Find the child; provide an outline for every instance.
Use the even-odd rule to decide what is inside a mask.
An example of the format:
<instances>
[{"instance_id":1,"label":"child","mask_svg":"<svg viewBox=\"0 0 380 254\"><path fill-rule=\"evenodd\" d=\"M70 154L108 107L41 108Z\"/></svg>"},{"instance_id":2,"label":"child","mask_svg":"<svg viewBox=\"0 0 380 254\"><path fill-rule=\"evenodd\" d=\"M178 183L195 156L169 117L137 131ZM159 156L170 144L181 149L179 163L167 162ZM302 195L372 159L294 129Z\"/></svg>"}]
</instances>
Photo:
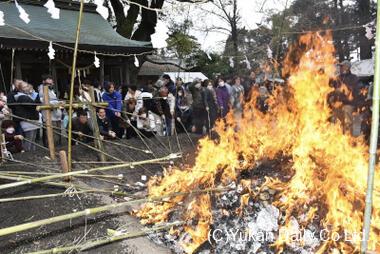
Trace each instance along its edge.
<instances>
[{"instance_id":1,"label":"child","mask_svg":"<svg viewBox=\"0 0 380 254\"><path fill-rule=\"evenodd\" d=\"M22 141L24 137L21 135L17 135L15 130L16 128L16 124L11 120L4 120L1 127L5 137L6 147L9 152L14 153L20 153L24 152L23 146L22 145Z\"/></svg>"}]
</instances>

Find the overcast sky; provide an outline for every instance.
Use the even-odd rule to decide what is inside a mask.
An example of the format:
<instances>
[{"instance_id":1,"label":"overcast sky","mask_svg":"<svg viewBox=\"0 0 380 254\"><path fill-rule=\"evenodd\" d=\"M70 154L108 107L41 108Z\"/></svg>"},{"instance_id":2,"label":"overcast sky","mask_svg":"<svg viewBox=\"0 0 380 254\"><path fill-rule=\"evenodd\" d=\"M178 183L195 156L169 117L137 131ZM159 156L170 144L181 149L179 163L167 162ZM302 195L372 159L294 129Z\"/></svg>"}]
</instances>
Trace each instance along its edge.
<instances>
[{"instance_id":1,"label":"overcast sky","mask_svg":"<svg viewBox=\"0 0 380 254\"><path fill-rule=\"evenodd\" d=\"M206 27L219 26L227 27L227 24L225 23L219 18L214 15L205 15L204 11L200 10L201 9L211 10L215 8L212 3L198 4L193 4L187 3L182 5L181 13L178 15L171 5L164 6L166 13L170 13L171 17L176 19L181 20L188 15L194 21L195 28L189 32L196 37L201 44L203 49L207 52L221 52L224 47L224 43L228 36L222 32L211 32L207 33L201 30ZM238 0L238 8L242 18L241 25L246 27L248 29L254 29L257 27L257 23L262 23L270 11L275 12L282 11L285 7L286 0ZM293 0L288 0L288 4L289 6Z\"/></svg>"}]
</instances>

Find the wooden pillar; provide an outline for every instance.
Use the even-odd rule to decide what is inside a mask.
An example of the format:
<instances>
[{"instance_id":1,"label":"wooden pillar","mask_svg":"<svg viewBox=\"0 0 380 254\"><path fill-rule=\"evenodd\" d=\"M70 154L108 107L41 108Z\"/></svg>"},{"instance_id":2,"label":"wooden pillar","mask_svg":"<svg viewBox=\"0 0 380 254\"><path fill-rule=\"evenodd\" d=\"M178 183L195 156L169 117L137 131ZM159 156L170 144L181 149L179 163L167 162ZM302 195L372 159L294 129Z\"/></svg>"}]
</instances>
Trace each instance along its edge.
<instances>
[{"instance_id":1,"label":"wooden pillar","mask_svg":"<svg viewBox=\"0 0 380 254\"><path fill-rule=\"evenodd\" d=\"M104 66L105 68L104 63L104 59L102 56L100 59L100 70L99 74L100 72L99 81L101 86L103 86L104 82Z\"/></svg>"},{"instance_id":2,"label":"wooden pillar","mask_svg":"<svg viewBox=\"0 0 380 254\"><path fill-rule=\"evenodd\" d=\"M16 53L15 58L15 78L18 79L22 79L22 73L21 64L21 60L20 55L19 57Z\"/></svg>"},{"instance_id":3,"label":"wooden pillar","mask_svg":"<svg viewBox=\"0 0 380 254\"><path fill-rule=\"evenodd\" d=\"M124 68L123 68L125 72L125 78L124 83L129 84L130 84L130 77L129 62L128 58L127 58L123 61L125 61L124 64Z\"/></svg>"},{"instance_id":4,"label":"wooden pillar","mask_svg":"<svg viewBox=\"0 0 380 254\"><path fill-rule=\"evenodd\" d=\"M48 146L50 154L50 158L53 160L55 160L55 151L54 136L53 132L52 123L51 110L46 110L46 115L45 113L46 120L45 118L46 123L47 135ZM43 86L44 104L47 105L48 105L50 100L49 99L49 87L46 85Z\"/></svg>"},{"instance_id":5,"label":"wooden pillar","mask_svg":"<svg viewBox=\"0 0 380 254\"><path fill-rule=\"evenodd\" d=\"M94 87L90 85L89 89L90 99L91 97L91 102L89 105L89 109L90 111L92 124L95 138L95 142L94 142L97 148L101 151L103 152L99 153L101 161L103 162L107 160L106 159L104 152L104 148L103 143L100 138L100 134L99 127L97 121L96 107L92 104L96 102L95 97Z\"/></svg>"}]
</instances>

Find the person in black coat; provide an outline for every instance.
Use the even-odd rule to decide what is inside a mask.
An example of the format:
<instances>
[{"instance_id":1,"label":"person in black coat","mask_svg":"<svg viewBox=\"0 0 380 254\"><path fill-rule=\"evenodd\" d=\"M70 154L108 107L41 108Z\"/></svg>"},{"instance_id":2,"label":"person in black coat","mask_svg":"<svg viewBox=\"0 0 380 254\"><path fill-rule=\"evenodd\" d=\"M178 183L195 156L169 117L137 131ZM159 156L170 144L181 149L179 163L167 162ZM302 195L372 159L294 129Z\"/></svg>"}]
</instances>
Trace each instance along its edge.
<instances>
[{"instance_id":1,"label":"person in black coat","mask_svg":"<svg viewBox=\"0 0 380 254\"><path fill-rule=\"evenodd\" d=\"M97 121L99 128L100 135L105 139L115 139L116 137L116 133L112 131L112 127L110 122L108 118L106 116L106 112L104 108L99 108L97 114Z\"/></svg>"},{"instance_id":2,"label":"person in black coat","mask_svg":"<svg viewBox=\"0 0 380 254\"><path fill-rule=\"evenodd\" d=\"M18 93L14 97L16 103L20 103L15 108L15 113L14 111L15 118L19 117L20 122L19 123L22 129L25 138L24 147L26 151L34 151L37 147L32 143L35 143L37 133L40 128L38 121L39 121L39 113L36 109L37 105L40 104L40 99L38 93L36 93L31 85L25 82L21 82L18 86Z\"/></svg>"},{"instance_id":3,"label":"person in black coat","mask_svg":"<svg viewBox=\"0 0 380 254\"><path fill-rule=\"evenodd\" d=\"M73 134L72 135L73 139L86 143L90 143L93 139L92 137L88 137L93 135L93 132L89 125L87 112L83 110L78 110L77 113L77 117L74 118L72 122L72 130Z\"/></svg>"}]
</instances>

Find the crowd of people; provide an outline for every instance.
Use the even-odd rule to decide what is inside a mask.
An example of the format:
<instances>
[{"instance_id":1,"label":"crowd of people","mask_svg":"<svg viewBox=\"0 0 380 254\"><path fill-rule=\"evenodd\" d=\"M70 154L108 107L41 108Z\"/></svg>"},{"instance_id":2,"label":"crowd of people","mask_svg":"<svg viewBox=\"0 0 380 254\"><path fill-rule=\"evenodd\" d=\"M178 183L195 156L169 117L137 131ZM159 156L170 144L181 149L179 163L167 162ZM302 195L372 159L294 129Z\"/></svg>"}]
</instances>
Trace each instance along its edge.
<instances>
[{"instance_id":1,"label":"crowd of people","mask_svg":"<svg viewBox=\"0 0 380 254\"><path fill-rule=\"evenodd\" d=\"M87 143L94 140L94 123L98 128L101 139L118 139L138 137L147 138L154 136L170 136L177 132L189 132L206 135L210 133L214 126L217 119L224 119L231 110L237 122L243 115L244 104L249 100L251 91L256 90L259 95L255 106L264 113L268 111L267 100L272 92L275 81L264 74L258 74L252 71L248 77L239 76L227 77L219 77L214 80L205 80L195 79L191 82L185 84L180 77L173 81L168 75L163 75L156 83L140 87L135 85L119 86L112 82L106 82L101 86L93 85L91 80L78 80L75 93L76 101L82 102L82 106L73 113L72 127L74 143L79 142ZM37 111L37 106L44 103L46 96L44 92L48 91L49 104L57 106L49 109L54 130L54 141L57 145L61 144L62 134L68 126L68 111L65 107L66 102L58 99L54 87L53 77L45 74L42 79L42 83L35 92L32 85L22 80L14 80L13 89L7 96L0 94L0 116L8 150L12 153L35 150L37 141L41 138L43 146L47 146L47 136L45 128L48 110ZM368 106L369 101L357 77L350 72L350 62L342 62L341 67L341 75L330 84L335 88L327 98L332 110L331 121L340 121L343 125L345 131L352 131L353 115ZM89 111L89 103L107 102L108 106L96 106L96 121L90 118L95 115Z\"/></svg>"}]
</instances>

